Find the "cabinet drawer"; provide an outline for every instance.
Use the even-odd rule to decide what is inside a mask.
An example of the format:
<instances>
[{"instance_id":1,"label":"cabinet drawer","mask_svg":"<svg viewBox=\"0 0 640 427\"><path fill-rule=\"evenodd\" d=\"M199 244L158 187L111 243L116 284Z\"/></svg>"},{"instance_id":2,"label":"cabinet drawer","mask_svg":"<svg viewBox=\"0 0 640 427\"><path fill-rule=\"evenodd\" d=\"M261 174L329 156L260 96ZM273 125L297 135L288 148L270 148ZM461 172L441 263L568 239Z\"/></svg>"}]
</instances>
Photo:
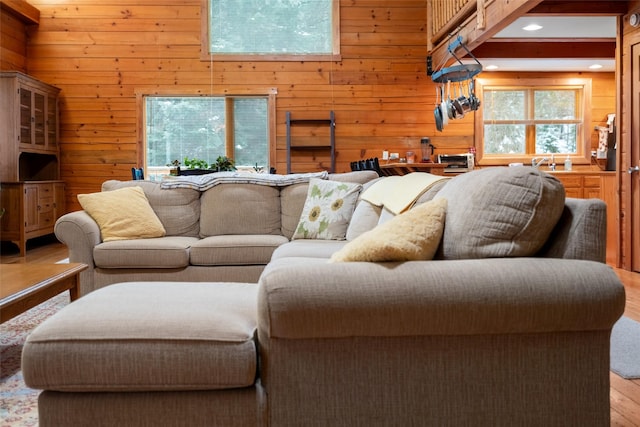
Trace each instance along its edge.
<instances>
[{"instance_id":1,"label":"cabinet drawer","mask_svg":"<svg viewBox=\"0 0 640 427\"><path fill-rule=\"evenodd\" d=\"M38 184L38 196L40 200L47 198L53 198L53 184Z\"/></svg>"},{"instance_id":2,"label":"cabinet drawer","mask_svg":"<svg viewBox=\"0 0 640 427\"><path fill-rule=\"evenodd\" d=\"M52 227L53 227L54 223L54 214L53 210L51 210L47 212L39 212L38 215L38 221L39 227L37 228L44 229Z\"/></svg>"},{"instance_id":3,"label":"cabinet drawer","mask_svg":"<svg viewBox=\"0 0 640 427\"><path fill-rule=\"evenodd\" d=\"M585 176L584 179L584 187L593 188L599 188L600 186L600 176Z\"/></svg>"},{"instance_id":4,"label":"cabinet drawer","mask_svg":"<svg viewBox=\"0 0 640 427\"><path fill-rule=\"evenodd\" d=\"M572 198L583 198L583 190L580 188L565 188L565 197Z\"/></svg>"},{"instance_id":5,"label":"cabinet drawer","mask_svg":"<svg viewBox=\"0 0 640 427\"><path fill-rule=\"evenodd\" d=\"M563 184L565 188L582 188L583 183L582 182L582 176L562 176L560 177L556 175L556 176Z\"/></svg>"},{"instance_id":6,"label":"cabinet drawer","mask_svg":"<svg viewBox=\"0 0 640 427\"><path fill-rule=\"evenodd\" d=\"M54 200L53 197L48 197L44 198L39 198L38 205L38 210L40 214L51 212L53 211L54 204Z\"/></svg>"}]
</instances>

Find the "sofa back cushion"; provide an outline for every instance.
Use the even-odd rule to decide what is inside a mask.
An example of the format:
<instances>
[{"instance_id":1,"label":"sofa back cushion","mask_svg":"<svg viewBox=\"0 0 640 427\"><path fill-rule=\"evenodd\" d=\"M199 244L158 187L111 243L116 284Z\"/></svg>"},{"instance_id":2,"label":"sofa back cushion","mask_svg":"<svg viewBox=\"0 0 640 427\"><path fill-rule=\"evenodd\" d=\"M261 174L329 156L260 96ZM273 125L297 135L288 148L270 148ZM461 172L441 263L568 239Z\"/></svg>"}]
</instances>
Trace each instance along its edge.
<instances>
[{"instance_id":1,"label":"sofa back cushion","mask_svg":"<svg viewBox=\"0 0 640 427\"><path fill-rule=\"evenodd\" d=\"M434 199L447 198L448 204L443 239L439 252L443 259L464 259L477 258L533 256L542 248L560 217L564 209L565 193L562 183L554 177L537 169L529 167L496 167L473 171L460 175L448 181Z\"/></svg>"},{"instance_id":2,"label":"sofa back cushion","mask_svg":"<svg viewBox=\"0 0 640 427\"><path fill-rule=\"evenodd\" d=\"M303 210L307 196L309 183L301 183L283 187L280 194L281 200L282 227L281 232L286 238L291 239L295 232ZM329 174L328 179L334 181L363 184L364 189L368 184L378 178L378 174L374 171L353 171L344 173L335 173Z\"/></svg>"},{"instance_id":3,"label":"sofa back cushion","mask_svg":"<svg viewBox=\"0 0 640 427\"><path fill-rule=\"evenodd\" d=\"M177 236L198 237L199 233L200 215L200 192L196 190L183 188L179 189L161 189L160 183L151 181L138 180L128 181L108 180L102 184L102 191L109 191L122 188L138 186L142 188L152 208L160 220L166 231L166 236Z\"/></svg>"},{"instance_id":4,"label":"sofa back cushion","mask_svg":"<svg viewBox=\"0 0 640 427\"><path fill-rule=\"evenodd\" d=\"M254 234L281 234L280 188L270 186L244 183L240 184L226 183L214 186L201 194L201 212L200 237L235 234L241 235Z\"/></svg>"},{"instance_id":5,"label":"sofa back cushion","mask_svg":"<svg viewBox=\"0 0 640 427\"><path fill-rule=\"evenodd\" d=\"M280 193L281 203L281 213L282 217L281 228L281 234L291 240L294 234L304 207L308 191L308 183L301 183L287 186L282 188Z\"/></svg>"},{"instance_id":6,"label":"sofa back cushion","mask_svg":"<svg viewBox=\"0 0 640 427\"><path fill-rule=\"evenodd\" d=\"M364 184L376 179L379 177L378 173L374 171L369 170L365 171L356 171L340 173L333 173L329 174L328 179L334 181L338 181L343 182Z\"/></svg>"}]
</instances>

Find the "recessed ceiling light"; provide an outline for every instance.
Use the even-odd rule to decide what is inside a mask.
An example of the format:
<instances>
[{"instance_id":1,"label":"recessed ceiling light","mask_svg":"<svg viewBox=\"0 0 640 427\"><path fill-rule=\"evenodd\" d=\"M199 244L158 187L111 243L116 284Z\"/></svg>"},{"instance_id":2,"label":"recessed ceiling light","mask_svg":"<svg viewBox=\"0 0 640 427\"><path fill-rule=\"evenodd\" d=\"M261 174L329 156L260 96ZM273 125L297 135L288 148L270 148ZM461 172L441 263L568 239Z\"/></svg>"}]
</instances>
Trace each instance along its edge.
<instances>
[{"instance_id":1,"label":"recessed ceiling light","mask_svg":"<svg viewBox=\"0 0 640 427\"><path fill-rule=\"evenodd\" d=\"M489 65L485 67L485 70L492 71L490 70L495 70L499 68L497 65Z\"/></svg>"},{"instance_id":2,"label":"recessed ceiling light","mask_svg":"<svg viewBox=\"0 0 640 427\"><path fill-rule=\"evenodd\" d=\"M523 30L528 31L536 31L542 29L543 27L537 24L533 24L533 23L522 28Z\"/></svg>"},{"instance_id":3,"label":"recessed ceiling light","mask_svg":"<svg viewBox=\"0 0 640 427\"><path fill-rule=\"evenodd\" d=\"M600 69L604 67L600 64L593 64L588 67L590 69Z\"/></svg>"}]
</instances>

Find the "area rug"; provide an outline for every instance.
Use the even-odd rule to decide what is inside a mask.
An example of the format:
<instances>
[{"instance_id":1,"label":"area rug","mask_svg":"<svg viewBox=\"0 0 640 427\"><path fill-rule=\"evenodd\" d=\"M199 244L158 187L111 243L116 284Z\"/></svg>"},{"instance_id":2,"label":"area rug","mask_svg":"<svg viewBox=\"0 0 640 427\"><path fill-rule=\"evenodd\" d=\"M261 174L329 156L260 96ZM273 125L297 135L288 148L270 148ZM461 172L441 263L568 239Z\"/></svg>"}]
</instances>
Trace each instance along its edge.
<instances>
[{"instance_id":1,"label":"area rug","mask_svg":"<svg viewBox=\"0 0 640 427\"><path fill-rule=\"evenodd\" d=\"M611 370L623 378L628 379L636 379L640 378L640 323L629 318L622 316L613 327L611 338Z\"/></svg>"},{"instance_id":2,"label":"area rug","mask_svg":"<svg viewBox=\"0 0 640 427\"><path fill-rule=\"evenodd\" d=\"M25 386L20 369L20 364L22 348L28 334L39 324L69 303L69 292L64 292L0 325L0 427L25 427L38 425L37 402L38 390L34 390Z\"/></svg>"}]
</instances>

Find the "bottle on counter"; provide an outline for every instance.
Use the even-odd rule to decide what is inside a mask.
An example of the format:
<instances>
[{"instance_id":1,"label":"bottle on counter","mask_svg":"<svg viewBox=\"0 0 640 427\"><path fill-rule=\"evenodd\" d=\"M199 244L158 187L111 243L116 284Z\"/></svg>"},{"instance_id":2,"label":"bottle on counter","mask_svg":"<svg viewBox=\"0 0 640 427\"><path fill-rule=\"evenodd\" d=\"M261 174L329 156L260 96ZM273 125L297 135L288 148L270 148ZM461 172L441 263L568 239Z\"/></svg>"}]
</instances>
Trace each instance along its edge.
<instances>
[{"instance_id":1,"label":"bottle on counter","mask_svg":"<svg viewBox=\"0 0 640 427\"><path fill-rule=\"evenodd\" d=\"M572 162L568 154L564 162L564 170L567 171L571 171L572 169Z\"/></svg>"}]
</instances>

